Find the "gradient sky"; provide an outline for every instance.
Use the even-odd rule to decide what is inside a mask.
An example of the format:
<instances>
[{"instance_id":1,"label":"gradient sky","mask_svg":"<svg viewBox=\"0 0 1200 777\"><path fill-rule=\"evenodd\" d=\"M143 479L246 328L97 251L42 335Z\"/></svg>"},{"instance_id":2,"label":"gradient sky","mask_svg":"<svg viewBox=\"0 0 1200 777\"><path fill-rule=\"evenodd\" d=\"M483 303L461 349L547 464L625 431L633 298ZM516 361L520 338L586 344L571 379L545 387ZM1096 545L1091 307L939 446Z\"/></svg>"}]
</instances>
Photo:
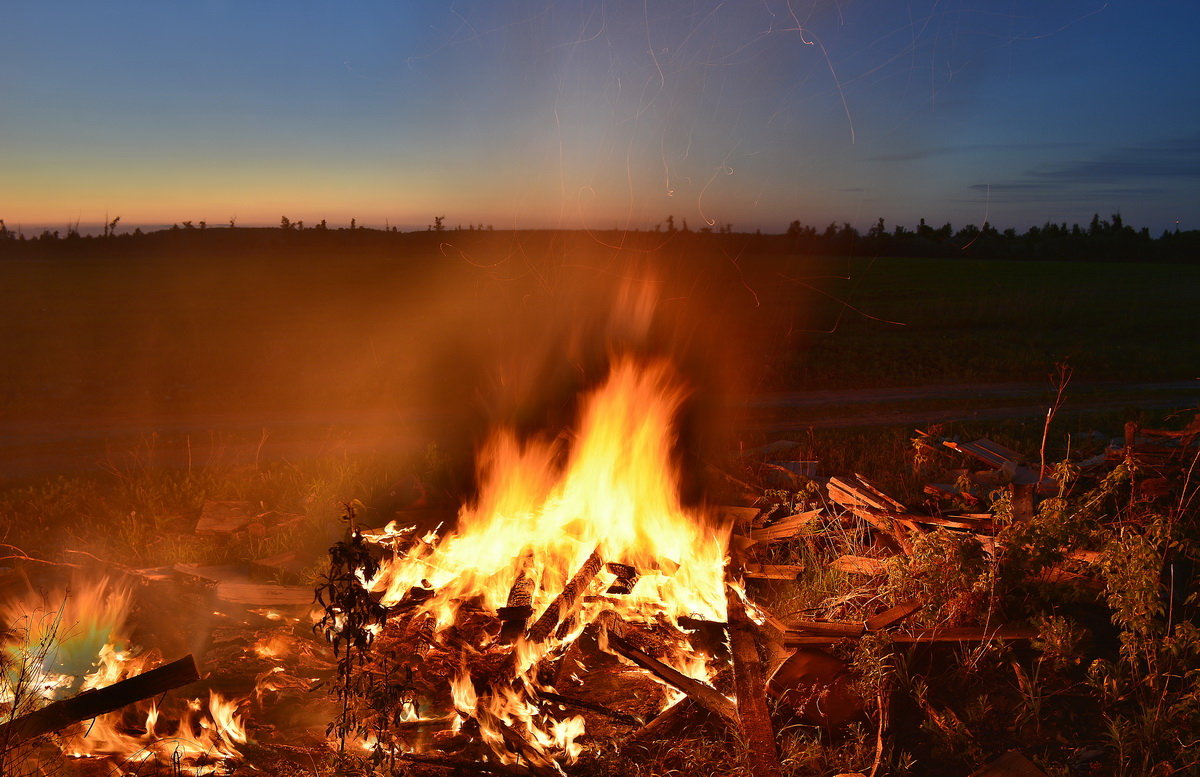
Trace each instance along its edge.
<instances>
[{"instance_id":1,"label":"gradient sky","mask_svg":"<svg viewBox=\"0 0 1200 777\"><path fill-rule=\"evenodd\" d=\"M421 228L443 213L447 224L488 223L498 228L539 226L649 228L667 217L779 232L793 219L821 226L831 221L978 224L1023 228L1048 221L1086 222L1094 211L1153 229L1200 227L1200 3L1190 0L867 0L418 2L287 2L234 0L69 2L6 0L0 62L0 215L10 227L93 223L119 215L125 225L196 221L277 224L280 218Z\"/></svg>"}]
</instances>

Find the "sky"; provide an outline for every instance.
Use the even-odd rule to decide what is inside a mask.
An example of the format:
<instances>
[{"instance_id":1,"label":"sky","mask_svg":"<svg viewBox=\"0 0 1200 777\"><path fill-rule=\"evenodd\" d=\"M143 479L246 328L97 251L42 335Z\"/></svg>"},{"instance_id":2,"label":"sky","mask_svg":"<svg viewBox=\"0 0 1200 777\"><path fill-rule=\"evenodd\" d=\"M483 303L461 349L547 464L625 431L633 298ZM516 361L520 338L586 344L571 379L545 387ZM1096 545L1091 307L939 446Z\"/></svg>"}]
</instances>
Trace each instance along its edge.
<instances>
[{"instance_id":1,"label":"sky","mask_svg":"<svg viewBox=\"0 0 1200 777\"><path fill-rule=\"evenodd\" d=\"M665 221L780 232L793 220L822 227L829 222L990 224L1021 229L1047 222L1087 223L1094 212L1153 230L1200 228L1200 7L1196 0L613 0L392 2L77 1L5 0L0 66L0 216L10 228L96 224L120 216L122 228L204 220L210 225L277 225L280 219L424 229L438 215L450 226L648 229Z\"/></svg>"}]
</instances>

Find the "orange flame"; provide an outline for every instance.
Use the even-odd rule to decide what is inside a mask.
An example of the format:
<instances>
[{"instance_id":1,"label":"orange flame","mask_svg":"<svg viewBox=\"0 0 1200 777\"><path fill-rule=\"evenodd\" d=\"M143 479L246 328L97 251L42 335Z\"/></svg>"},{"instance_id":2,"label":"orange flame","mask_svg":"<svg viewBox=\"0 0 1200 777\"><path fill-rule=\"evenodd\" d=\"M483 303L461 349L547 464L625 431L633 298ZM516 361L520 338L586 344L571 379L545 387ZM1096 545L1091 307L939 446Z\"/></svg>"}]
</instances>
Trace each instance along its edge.
<instances>
[{"instance_id":1,"label":"orange flame","mask_svg":"<svg viewBox=\"0 0 1200 777\"><path fill-rule=\"evenodd\" d=\"M522 577L530 583L531 609L536 616L558 601L561 626L547 639L518 638L513 652L519 684L502 688L476 689L467 670L449 682L455 709L479 721L481 736L503 756L502 727L521 722L537 752L562 754L571 761L580 751L574 740L583 732L583 718L557 719L541 714L529 690L538 687L533 668L542 657L577 638L587 626L607 613L630 622L677 624L685 616L717 621L725 620L724 566L728 535L681 505L678 473L672 457L673 421L686 394L664 361L643 365L624 358L616 362L605 384L585 398L576 438L567 448L543 441L520 442L511 432L498 433L481 452L478 465L481 488L477 502L460 510L457 528L439 538L434 532L392 557L366 586L381 592L384 604L397 604L413 586L434 590L420 610L436 616L436 631L453 624L464 601L475 601L494 613L505 606L515 583ZM566 603L556 599L583 564L594 560L631 566L640 575L630 591L618 596L579 596ZM707 677L705 660L681 644L672 661L691 676ZM602 594L618 577L601 566L588 589Z\"/></svg>"}]
</instances>

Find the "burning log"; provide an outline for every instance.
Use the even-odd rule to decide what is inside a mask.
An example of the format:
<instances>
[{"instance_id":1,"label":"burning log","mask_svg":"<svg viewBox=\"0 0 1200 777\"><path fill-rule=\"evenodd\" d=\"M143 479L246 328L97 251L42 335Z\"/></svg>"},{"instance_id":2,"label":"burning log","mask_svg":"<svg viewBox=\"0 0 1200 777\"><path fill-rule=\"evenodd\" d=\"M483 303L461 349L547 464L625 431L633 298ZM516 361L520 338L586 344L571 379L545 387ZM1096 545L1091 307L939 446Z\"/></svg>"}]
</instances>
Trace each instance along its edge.
<instances>
[{"instance_id":1,"label":"burning log","mask_svg":"<svg viewBox=\"0 0 1200 777\"><path fill-rule=\"evenodd\" d=\"M498 614L502 622L500 641L508 645L525 631L526 625L533 612L531 604L534 585L534 581L523 568L510 588L505 607L499 608Z\"/></svg>"},{"instance_id":2,"label":"burning log","mask_svg":"<svg viewBox=\"0 0 1200 777\"><path fill-rule=\"evenodd\" d=\"M613 595L628 595L636 584L640 576L636 568L630 565L611 562L605 566L609 571L616 575L616 579L605 593Z\"/></svg>"},{"instance_id":3,"label":"burning log","mask_svg":"<svg viewBox=\"0 0 1200 777\"><path fill-rule=\"evenodd\" d=\"M588 558L560 593L550 604L530 629L527 636L528 640L535 643L545 641L555 629L561 621L566 619L570 612L578 602L595 576L599 573L603 563L597 548Z\"/></svg>"},{"instance_id":4,"label":"burning log","mask_svg":"<svg viewBox=\"0 0 1200 777\"><path fill-rule=\"evenodd\" d=\"M183 658L104 688L84 692L72 698L52 703L36 711L0 725L0 746L9 747L78 722L86 720L191 683L200 678L193 656L189 655Z\"/></svg>"},{"instance_id":5,"label":"burning log","mask_svg":"<svg viewBox=\"0 0 1200 777\"><path fill-rule=\"evenodd\" d=\"M641 651L619 636L609 631L607 635L609 647L619 655L634 663L669 685L684 693L706 709L736 726L740 726L741 722L736 705L713 687L687 676Z\"/></svg>"}]
</instances>

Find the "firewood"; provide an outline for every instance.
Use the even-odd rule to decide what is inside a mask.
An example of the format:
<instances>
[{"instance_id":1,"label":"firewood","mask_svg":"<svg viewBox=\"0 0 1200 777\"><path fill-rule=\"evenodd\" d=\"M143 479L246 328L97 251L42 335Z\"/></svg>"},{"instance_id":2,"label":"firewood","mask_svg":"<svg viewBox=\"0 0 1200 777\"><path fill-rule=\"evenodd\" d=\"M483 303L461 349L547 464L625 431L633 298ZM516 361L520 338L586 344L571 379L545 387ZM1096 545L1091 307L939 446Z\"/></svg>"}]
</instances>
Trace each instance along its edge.
<instances>
[{"instance_id":1,"label":"firewood","mask_svg":"<svg viewBox=\"0 0 1200 777\"><path fill-rule=\"evenodd\" d=\"M510 643L518 636L525 631L526 625L533 612L531 604L534 580L527 575L523 568L509 590L506 606L499 608L497 613L502 622L500 637L500 641L505 644Z\"/></svg>"},{"instance_id":2,"label":"firewood","mask_svg":"<svg viewBox=\"0 0 1200 777\"><path fill-rule=\"evenodd\" d=\"M10 747L33 738L120 708L129 704L156 696L198 680L199 676L193 656L188 656L103 688L84 692L72 698L52 703L36 711L0 725L0 747Z\"/></svg>"},{"instance_id":3,"label":"firewood","mask_svg":"<svg viewBox=\"0 0 1200 777\"><path fill-rule=\"evenodd\" d=\"M636 568L630 565L610 562L605 567L616 576L616 580L605 593L613 595L629 595L640 577Z\"/></svg>"},{"instance_id":4,"label":"firewood","mask_svg":"<svg viewBox=\"0 0 1200 777\"><path fill-rule=\"evenodd\" d=\"M782 777L775 732L766 702L766 685L753 625L746 613L742 600L732 586L726 586L728 626L737 702L736 707L741 731L746 743L748 765L758 777Z\"/></svg>"},{"instance_id":5,"label":"firewood","mask_svg":"<svg viewBox=\"0 0 1200 777\"><path fill-rule=\"evenodd\" d=\"M711 686L687 676L636 648L624 639L609 631L607 636L609 646L614 652L639 666L667 684L686 694L706 709L718 715L735 726L740 726L740 719L735 704Z\"/></svg>"},{"instance_id":6,"label":"firewood","mask_svg":"<svg viewBox=\"0 0 1200 777\"><path fill-rule=\"evenodd\" d=\"M603 563L597 548L587 559L577 572L541 615L528 632L527 639L532 642L540 642L547 639L583 595L591 582L601 569Z\"/></svg>"}]
</instances>

